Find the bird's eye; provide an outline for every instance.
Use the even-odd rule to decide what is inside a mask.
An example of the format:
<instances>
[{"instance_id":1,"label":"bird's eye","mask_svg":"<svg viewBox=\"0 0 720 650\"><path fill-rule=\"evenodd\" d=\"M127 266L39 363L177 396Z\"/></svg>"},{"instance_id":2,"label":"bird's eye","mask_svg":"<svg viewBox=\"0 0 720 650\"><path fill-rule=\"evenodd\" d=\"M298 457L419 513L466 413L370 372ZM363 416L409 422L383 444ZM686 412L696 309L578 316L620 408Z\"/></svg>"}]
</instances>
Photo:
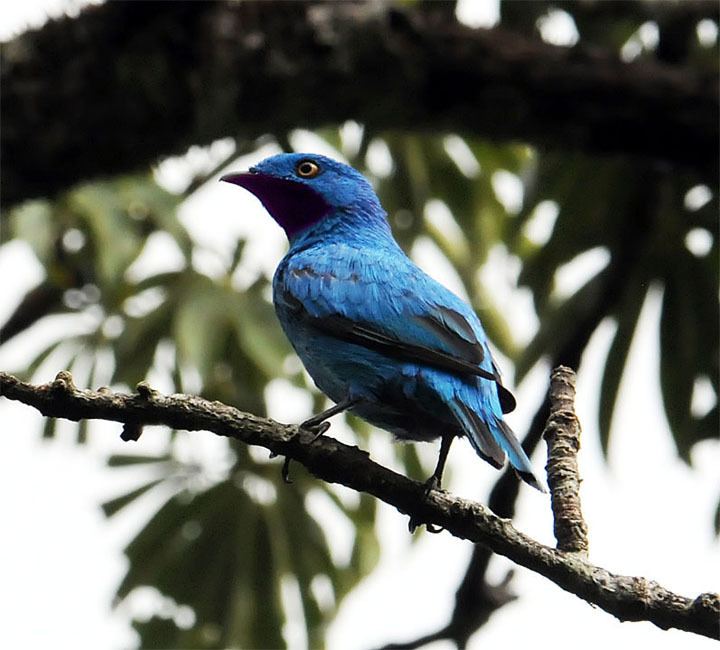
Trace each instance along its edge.
<instances>
[{"instance_id":1,"label":"bird's eye","mask_svg":"<svg viewBox=\"0 0 720 650\"><path fill-rule=\"evenodd\" d=\"M314 162L309 160L299 162L296 168L296 172L300 177L307 178L313 178L318 175L320 171L320 167Z\"/></svg>"}]
</instances>

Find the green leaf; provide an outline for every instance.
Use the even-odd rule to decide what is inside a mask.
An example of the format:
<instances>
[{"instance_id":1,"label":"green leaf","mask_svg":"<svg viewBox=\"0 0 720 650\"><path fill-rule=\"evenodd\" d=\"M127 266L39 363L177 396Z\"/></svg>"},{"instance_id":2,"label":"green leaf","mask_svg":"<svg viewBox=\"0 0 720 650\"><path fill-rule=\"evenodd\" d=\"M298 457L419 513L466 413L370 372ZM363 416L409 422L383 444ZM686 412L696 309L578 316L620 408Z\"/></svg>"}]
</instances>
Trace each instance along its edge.
<instances>
[{"instance_id":1,"label":"green leaf","mask_svg":"<svg viewBox=\"0 0 720 650\"><path fill-rule=\"evenodd\" d=\"M328 575L337 583L337 570L333 564L325 535L305 509L303 495L310 482L300 477L292 487L282 485L277 471L269 475L277 485L276 499L268 503L255 503L242 488L242 472L200 494L182 493L166 503L125 550L131 564L118 592L124 596L137 586L150 583L175 601L193 607L197 620L195 630L208 626L218 631L210 643L201 642L201 647L281 647L284 643L280 633L286 616L280 596L280 582L286 574L297 578L309 633L318 648L325 619L309 589L313 578L320 573ZM138 625L143 635L157 634L162 636L142 639L150 647L161 640L172 647L179 647L190 639L187 631L169 628L163 624L158 627ZM138 495L151 486L142 486L131 494L120 498L119 507Z\"/></svg>"},{"instance_id":2,"label":"green leaf","mask_svg":"<svg viewBox=\"0 0 720 650\"><path fill-rule=\"evenodd\" d=\"M206 645L198 643L192 646L189 645L177 646L179 631L173 620L156 616L152 616L148 621L133 621L133 626L140 636L142 641L140 647L144 650L166 650L173 647L182 647L205 648L214 647L211 645Z\"/></svg>"},{"instance_id":3,"label":"green leaf","mask_svg":"<svg viewBox=\"0 0 720 650\"><path fill-rule=\"evenodd\" d=\"M510 325L500 310L494 303L491 293L486 291L483 287L477 286L473 300L473 304L482 321L483 327L490 340L504 355L512 359L516 358L519 353L518 345L513 337Z\"/></svg>"},{"instance_id":4,"label":"green leaf","mask_svg":"<svg viewBox=\"0 0 720 650\"><path fill-rule=\"evenodd\" d=\"M709 412L699 419L692 418L692 431L691 444L708 439L717 439L720 428L720 412L716 404Z\"/></svg>"},{"instance_id":5,"label":"green leaf","mask_svg":"<svg viewBox=\"0 0 720 650\"><path fill-rule=\"evenodd\" d=\"M52 204L43 200L27 201L11 211L9 220L10 228L6 230L2 228L3 233L10 231L13 238L20 239L28 243L41 263L46 264L51 260L54 253L55 241L53 222L53 213ZM3 243L6 241L3 234Z\"/></svg>"},{"instance_id":6,"label":"green leaf","mask_svg":"<svg viewBox=\"0 0 720 650\"><path fill-rule=\"evenodd\" d=\"M120 336L110 343L115 357L115 366L111 382L116 383L123 383L129 386L133 386L146 377L153 363L158 344L163 340L171 338L171 327L174 314L175 306L171 296L149 313L139 318L126 318L124 329Z\"/></svg>"},{"instance_id":7,"label":"green leaf","mask_svg":"<svg viewBox=\"0 0 720 650\"><path fill-rule=\"evenodd\" d=\"M348 593L361 579L375 568L380 558L380 546L375 527L375 519L377 511L377 500L369 494L360 494L359 506L352 512L351 517L356 529L356 538L349 567L345 568L339 575L338 599Z\"/></svg>"},{"instance_id":8,"label":"green leaf","mask_svg":"<svg viewBox=\"0 0 720 650\"><path fill-rule=\"evenodd\" d=\"M255 366L260 369L268 377L278 376L282 370L284 360L291 351L290 345L282 332L273 308L261 295L266 286L266 282L257 282L241 295L237 295L233 302L233 324L238 344L245 354L252 359Z\"/></svg>"},{"instance_id":9,"label":"green leaf","mask_svg":"<svg viewBox=\"0 0 720 650\"><path fill-rule=\"evenodd\" d=\"M77 429L76 440L77 444L85 444L87 441L88 434L89 420L83 419L78 424Z\"/></svg>"},{"instance_id":10,"label":"green leaf","mask_svg":"<svg viewBox=\"0 0 720 650\"><path fill-rule=\"evenodd\" d=\"M107 501L100 505L106 517L111 517L125 507L155 487L162 483L165 479L162 478L151 481L125 494Z\"/></svg>"},{"instance_id":11,"label":"green leaf","mask_svg":"<svg viewBox=\"0 0 720 650\"><path fill-rule=\"evenodd\" d=\"M588 250L599 247L607 248L615 260L623 259L624 255L615 255L617 249L627 246L628 228L625 219L637 212L639 204L647 201L647 180L633 168L614 160L599 161L581 156L544 155L539 159L537 177L526 187L527 193L524 209L513 223L511 250L523 258L523 266L518 283L531 288L538 312L542 314L553 288L553 279L558 268ZM559 212L549 241L539 248L524 240L523 227L539 203L546 200L558 202Z\"/></svg>"},{"instance_id":12,"label":"green leaf","mask_svg":"<svg viewBox=\"0 0 720 650\"><path fill-rule=\"evenodd\" d=\"M519 384L539 359L546 355L554 358L559 350L563 348L568 339L575 335L576 327L587 320L588 316L595 308L599 294L603 291L606 280L606 271L604 270L593 277L579 290L567 299L557 304L550 304L541 316L541 322L539 330L517 360L515 370L515 382Z\"/></svg>"},{"instance_id":13,"label":"green leaf","mask_svg":"<svg viewBox=\"0 0 720 650\"><path fill-rule=\"evenodd\" d=\"M619 389L633 337L643 304L646 291L646 283L636 283L626 292L617 317L617 328L606 360L601 382L599 408L599 426L601 446L604 456L608 454L611 426Z\"/></svg>"},{"instance_id":14,"label":"green leaf","mask_svg":"<svg viewBox=\"0 0 720 650\"><path fill-rule=\"evenodd\" d=\"M62 339L62 338L53 342L37 355L28 365L20 375L30 380L34 379L35 374L40 367L55 351L68 349L70 353L75 347L73 343L69 343L70 339Z\"/></svg>"},{"instance_id":15,"label":"green leaf","mask_svg":"<svg viewBox=\"0 0 720 650\"><path fill-rule=\"evenodd\" d=\"M198 370L205 383L208 379L215 364L221 360L225 360L224 345L229 334L233 316L235 312L234 307L240 299L237 293L219 286L206 276L196 275L189 278L185 291L174 315L173 334L180 362L189 364Z\"/></svg>"},{"instance_id":16,"label":"green leaf","mask_svg":"<svg viewBox=\"0 0 720 650\"><path fill-rule=\"evenodd\" d=\"M143 464L162 463L167 462L171 459L171 455L168 453L157 455L151 455L129 454L114 454L109 457L107 461L108 467L122 467Z\"/></svg>"},{"instance_id":17,"label":"green leaf","mask_svg":"<svg viewBox=\"0 0 720 650\"><path fill-rule=\"evenodd\" d=\"M48 417L44 419L43 423L42 436L45 439L49 439L54 437L56 432L57 423L57 419Z\"/></svg>"},{"instance_id":18,"label":"green leaf","mask_svg":"<svg viewBox=\"0 0 720 650\"><path fill-rule=\"evenodd\" d=\"M695 379L696 360L699 352L698 345L696 315L692 307L692 300L690 296L688 280L681 268L675 267L673 276L667 278L664 293L660 329L660 379L665 411L681 457L689 463L689 453L692 442L692 426L690 409Z\"/></svg>"},{"instance_id":19,"label":"green leaf","mask_svg":"<svg viewBox=\"0 0 720 650\"><path fill-rule=\"evenodd\" d=\"M421 464L417 451L417 446L414 444L394 444L393 449L396 458L401 462L407 476L417 481L425 481L428 477L427 471Z\"/></svg>"}]
</instances>

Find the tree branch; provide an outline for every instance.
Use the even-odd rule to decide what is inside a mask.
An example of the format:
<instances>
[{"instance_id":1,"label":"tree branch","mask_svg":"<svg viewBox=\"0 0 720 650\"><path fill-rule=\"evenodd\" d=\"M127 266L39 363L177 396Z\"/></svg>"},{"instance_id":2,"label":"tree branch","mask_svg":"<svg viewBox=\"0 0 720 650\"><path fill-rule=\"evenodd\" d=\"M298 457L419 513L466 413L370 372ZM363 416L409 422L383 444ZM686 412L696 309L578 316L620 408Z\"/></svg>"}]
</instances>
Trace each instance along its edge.
<instances>
[{"instance_id":1,"label":"tree branch","mask_svg":"<svg viewBox=\"0 0 720 650\"><path fill-rule=\"evenodd\" d=\"M284 425L240 411L224 404L186 395L164 396L142 384L138 393L130 395L108 391L78 390L68 372L61 372L52 383L33 386L5 373L0 373L0 396L32 406L46 416L73 420L100 419L121 422L136 433L142 425L158 424L191 431L204 430L266 448L273 454L288 456L302 464L318 478L371 494L418 521L442 527L454 536L486 545L514 562L546 577L559 586L625 621L647 620L664 629L676 628L715 638L720 617L720 597L715 594L702 594L693 600L673 593L654 582L638 577L620 576L586 562L579 556L542 545L515 529L510 521L496 516L483 506L436 490L425 496L424 486L373 462L365 452L327 437L314 440L314 434L293 425Z\"/></svg>"},{"instance_id":2,"label":"tree branch","mask_svg":"<svg viewBox=\"0 0 720 650\"><path fill-rule=\"evenodd\" d=\"M243 141L300 127L315 128L355 120L374 130L448 131L502 141L526 141L543 148L559 148L604 154L636 155L691 167L714 180L718 162L718 82L716 73L644 60L624 64L615 53L577 47L563 48L502 29L467 29L445 11L404 9L392 3L264 2L106 3L25 33L3 46L2 84L2 150L7 162L0 170L5 205L52 194L81 181L143 168L159 159L230 135Z\"/></svg>"},{"instance_id":3,"label":"tree branch","mask_svg":"<svg viewBox=\"0 0 720 650\"><path fill-rule=\"evenodd\" d=\"M587 556L589 546L587 526L582 513L579 494L580 482L577 460L577 453L580 447L580 425L574 409L575 387L575 372L566 366L559 366L552 371L549 395L550 401L550 414L543 435L548 445L548 461L546 467L551 496L555 535L558 549Z\"/></svg>"}]
</instances>

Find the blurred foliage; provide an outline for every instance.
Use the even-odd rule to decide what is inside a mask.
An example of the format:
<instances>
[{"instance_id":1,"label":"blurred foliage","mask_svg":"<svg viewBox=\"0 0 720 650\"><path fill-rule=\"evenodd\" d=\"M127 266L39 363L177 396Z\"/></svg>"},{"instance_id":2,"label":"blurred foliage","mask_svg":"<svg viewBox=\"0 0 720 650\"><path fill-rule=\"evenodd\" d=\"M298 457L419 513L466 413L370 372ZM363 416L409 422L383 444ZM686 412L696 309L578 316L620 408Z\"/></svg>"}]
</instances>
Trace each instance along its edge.
<instances>
[{"instance_id":1,"label":"blurred foliage","mask_svg":"<svg viewBox=\"0 0 720 650\"><path fill-rule=\"evenodd\" d=\"M611 420L638 319L650 288L663 291L660 327L660 380L665 411L679 455L688 461L695 442L718 435L718 402L706 413L693 410L693 392L704 381L718 394L718 299L717 188L705 188L687 172L657 168L649 161L589 158L579 153L538 152L519 144L497 145L452 134L374 133L346 126L316 133L373 180L399 241L408 252L420 241L432 243L452 265L497 348L514 362L516 383L543 357L558 363L569 349L579 359L592 333L608 318L616 325L603 374L598 378L600 436L605 452L611 442ZM46 369L70 368L79 385L130 387L155 372L179 391L192 391L260 415L266 414L266 386L278 376L311 393L317 410L325 401L307 382L277 324L268 296L269 279L259 273L243 291L236 290L235 274L246 265L244 241L239 241L223 272L211 278L193 264L197 245L176 217L185 195L164 191L148 173L71 188L55 202L32 201L3 214L2 242L27 241L46 275L28 294L1 329L4 342L42 322L55 324L56 335L20 373L31 378ZM288 586L295 580L311 648L323 646L323 632L344 595L375 566L379 551L375 530L375 501L363 494L353 501L297 470L292 487L281 483L278 460L261 460L240 445L226 440L228 460L221 476L210 479L202 465L189 462L178 453L180 433L171 435L166 452L155 456L113 456L107 461L111 467L141 467L148 473L145 481L102 506L109 517L155 494L163 503L126 549L130 566L117 592L121 599L143 586L153 586L172 604L148 620L134 622L145 648L281 647ZM503 23L517 31L537 32L538 20L559 9L575 16L581 39L619 50L649 18L632 3L503 2ZM480 283L478 269L497 250L520 269L518 283L530 290L540 325L529 342L517 340L500 307L493 302L493 287ZM354 528L356 538L348 562L333 557L327 530L315 519L306 503L319 494ZM607 262L594 270L574 292L558 292L557 280L570 264L591 254ZM172 269L142 274L155 237L172 240L180 261ZM414 446L396 446L396 457L411 477L426 476ZM717 46L703 48L688 42L684 57L699 65L717 65ZM523 205L510 205L499 186L504 178L522 187ZM692 252L685 240L692 231L709 241L707 250ZM316 596L318 580L331 585L332 606ZM347 421L363 440L370 428L354 418ZM288 148L291 133L272 134ZM546 235L532 234L536 223L544 222ZM47 420L45 436L54 435L54 421ZM706 202L688 200L692 194L707 194ZM78 426L78 439L85 440L86 425ZM180 616L181 607L190 607L191 618ZM654 49L645 47L639 56L654 56ZM671 21L660 39L672 35ZM202 186L202 179L193 179L192 190Z\"/></svg>"},{"instance_id":2,"label":"blurred foliage","mask_svg":"<svg viewBox=\"0 0 720 650\"><path fill-rule=\"evenodd\" d=\"M198 479L203 480L201 467L193 470L165 455L156 458L110 457L110 465L153 462L161 466L162 481L175 483L177 490L125 549L131 565L117 592L122 599L140 585L152 585L175 603L190 604L194 617L184 625L169 624L174 611L134 624L149 647L280 647L282 643L283 608L282 589L288 578L296 580L311 646L321 647L325 620L331 613L313 592L317 579L329 580L333 598L336 603L375 565L378 550L373 528L375 501L368 495L361 495L354 506L343 502L332 489L299 475L291 488L283 483L276 463L257 463L249 459L246 449L236 446L237 459L228 477L209 487L197 488ZM356 539L348 564L340 564L332 557L326 531L308 512L307 501L312 491L325 493L339 515L345 517L355 530ZM129 494L103 504L109 517L149 490L159 486L158 479L152 479Z\"/></svg>"}]
</instances>

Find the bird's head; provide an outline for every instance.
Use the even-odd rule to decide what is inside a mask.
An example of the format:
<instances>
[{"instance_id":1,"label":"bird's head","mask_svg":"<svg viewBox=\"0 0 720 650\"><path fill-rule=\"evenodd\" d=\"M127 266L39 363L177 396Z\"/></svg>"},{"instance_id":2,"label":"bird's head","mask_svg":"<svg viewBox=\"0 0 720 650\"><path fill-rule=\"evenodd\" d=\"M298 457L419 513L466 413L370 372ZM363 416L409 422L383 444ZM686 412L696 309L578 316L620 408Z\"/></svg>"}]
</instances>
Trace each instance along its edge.
<instances>
[{"instance_id":1,"label":"bird's head","mask_svg":"<svg viewBox=\"0 0 720 650\"><path fill-rule=\"evenodd\" d=\"M289 239L332 214L343 212L351 213L354 208L370 209L375 208L382 214L377 197L368 181L352 167L321 155L300 153L284 153L267 158L246 172L225 174L220 180L241 186L255 195L278 224L283 227Z\"/></svg>"}]
</instances>

